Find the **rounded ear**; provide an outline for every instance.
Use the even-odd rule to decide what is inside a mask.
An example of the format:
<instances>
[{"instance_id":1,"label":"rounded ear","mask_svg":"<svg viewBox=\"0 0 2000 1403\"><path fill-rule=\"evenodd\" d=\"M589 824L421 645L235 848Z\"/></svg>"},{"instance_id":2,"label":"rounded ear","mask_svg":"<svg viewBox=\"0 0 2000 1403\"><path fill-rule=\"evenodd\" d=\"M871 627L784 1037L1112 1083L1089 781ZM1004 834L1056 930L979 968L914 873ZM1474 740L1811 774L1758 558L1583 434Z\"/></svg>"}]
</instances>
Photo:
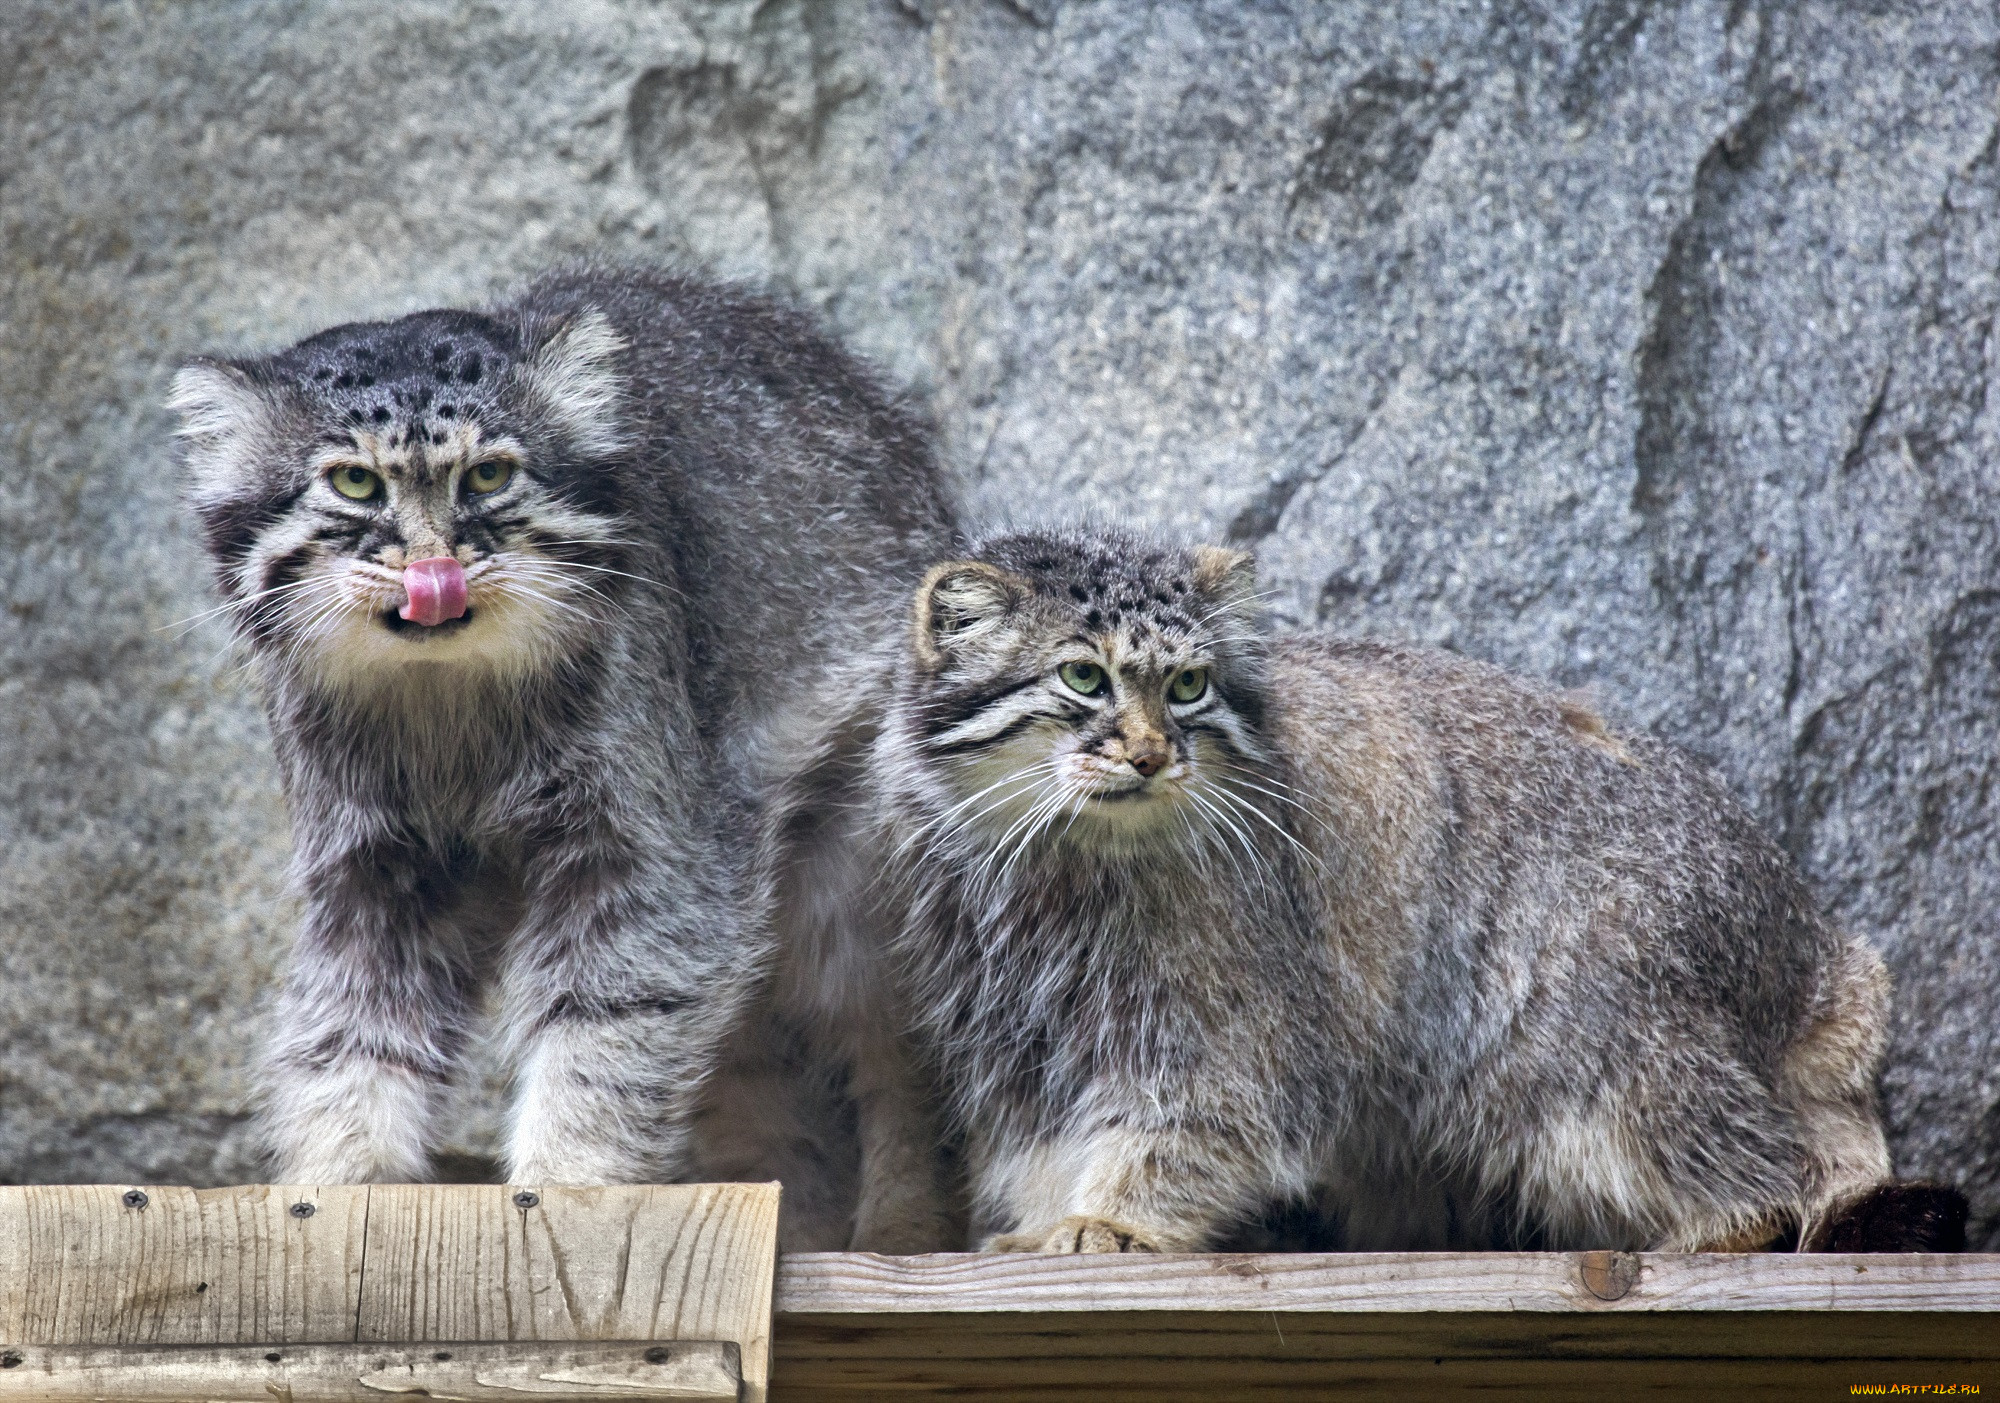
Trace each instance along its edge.
<instances>
[{"instance_id":1,"label":"rounded ear","mask_svg":"<svg viewBox=\"0 0 2000 1403\"><path fill-rule=\"evenodd\" d=\"M224 437L239 428L243 419L261 406L261 400L246 369L230 361L207 357L192 357L175 375L165 406L182 418L178 436L189 439L211 439Z\"/></svg>"},{"instance_id":2,"label":"rounded ear","mask_svg":"<svg viewBox=\"0 0 2000 1403\"><path fill-rule=\"evenodd\" d=\"M625 378L618 359L628 343L603 312L592 307L558 322L533 352L523 371L527 386L569 437L574 448L585 457L606 457L621 451L628 443L623 411Z\"/></svg>"},{"instance_id":3,"label":"rounded ear","mask_svg":"<svg viewBox=\"0 0 2000 1403\"><path fill-rule=\"evenodd\" d=\"M1234 601L1256 594L1255 559L1249 552L1216 546L1202 545L1194 549L1194 581L1201 590L1220 599Z\"/></svg>"},{"instance_id":4,"label":"rounded ear","mask_svg":"<svg viewBox=\"0 0 2000 1403\"><path fill-rule=\"evenodd\" d=\"M983 562L951 561L931 567L917 590L913 613L914 640L918 656L926 665L936 666L948 655L990 634L1030 593L1025 581Z\"/></svg>"},{"instance_id":5,"label":"rounded ear","mask_svg":"<svg viewBox=\"0 0 2000 1403\"><path fill-rule=\"evenodd\" d=\"M203 356L189 361L176 374L165 406L181 418L177 434L183 443L188 487L198 500L225 495L253 470L263 446L270 436L277 406L244 365Z\"/></svg>"}]
</instances>

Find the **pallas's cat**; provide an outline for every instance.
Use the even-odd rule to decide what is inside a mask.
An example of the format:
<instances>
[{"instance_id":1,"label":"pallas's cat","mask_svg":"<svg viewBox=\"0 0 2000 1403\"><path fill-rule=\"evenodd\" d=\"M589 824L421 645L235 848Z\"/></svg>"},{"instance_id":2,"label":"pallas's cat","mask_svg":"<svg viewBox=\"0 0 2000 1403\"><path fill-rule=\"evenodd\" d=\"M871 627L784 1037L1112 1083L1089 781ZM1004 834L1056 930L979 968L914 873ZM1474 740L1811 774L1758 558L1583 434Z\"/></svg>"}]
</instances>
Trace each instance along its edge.
<instances>
[{"instance_id":1,"label":"pallas's cat","mask_svg":"<svg viewBox=\"0 0 2000 1403\"><path fill-rule=\"evenodd\" d=\"M459 1073L483 1006L495 1007L515 1080L505 1167L515 1181L598 1183L671 1177L683 1167L688 1109L761 956L751 850L766 772L762 735L799 699L816 660L857 650L951 538L927 433L856 363L796 314L739 291L641 270L553 274L493 311L436 311L329 330L268 358L194 361L175 381L190 499L203 527L229 618L254 655L290 810L304 921L275 1018L262 1099L277 1174L296 1183L422 1178L446 1087Z\"/></svg>"},{"instance_id":2,"label":"pallas's cat","mask_svg":"<svg viewBox=\"0 0 2000 1403\"><path fill-rule=\"evenodd\" d=\"M1099 532L1008 535L931 571L917 593L911 636L856 698L845 757L867 806L856 822L882 860L875 900L894 924L918 1034L965 1150L977 1220L996 1249L1059 1251L1190 1250L1211 1245L1270 1201L1318 1194L1351 1247L1753 1248L1798 1235L1819 1243L1849 1205L1879 1194L1890 1170L1874 1090L1889 988L1881 960L1822 918L1792 865L1705 769L1665 743L1612 731L1581 701L1442 652L1321 636L1270 638L1258 619L1249 557Z\"/></svg>"}]
</instances>

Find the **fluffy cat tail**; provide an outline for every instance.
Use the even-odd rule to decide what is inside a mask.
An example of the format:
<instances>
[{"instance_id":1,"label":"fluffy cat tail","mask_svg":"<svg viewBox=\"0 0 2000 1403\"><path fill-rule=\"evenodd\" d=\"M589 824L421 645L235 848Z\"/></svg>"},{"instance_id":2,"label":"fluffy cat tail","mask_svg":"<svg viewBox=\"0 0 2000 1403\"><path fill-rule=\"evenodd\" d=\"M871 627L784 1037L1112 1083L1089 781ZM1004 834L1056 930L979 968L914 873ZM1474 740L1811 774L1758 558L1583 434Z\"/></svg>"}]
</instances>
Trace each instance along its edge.
<instances>
[{"instance_id":1,"label":"fluffy cat tail","mask_svg":"<svg viewBox=\"0 0 2000 1403\"><path fill-rule=\"evenodd\" d=\"M1883 1253L1965 1251L1969 1204L1964 1194L1954 1187L1920 1181L1891 1181L1876 1186L1832 1213L1814 1228L1801 1249L1812 1252Z\"/></svg>"}]
</instances>

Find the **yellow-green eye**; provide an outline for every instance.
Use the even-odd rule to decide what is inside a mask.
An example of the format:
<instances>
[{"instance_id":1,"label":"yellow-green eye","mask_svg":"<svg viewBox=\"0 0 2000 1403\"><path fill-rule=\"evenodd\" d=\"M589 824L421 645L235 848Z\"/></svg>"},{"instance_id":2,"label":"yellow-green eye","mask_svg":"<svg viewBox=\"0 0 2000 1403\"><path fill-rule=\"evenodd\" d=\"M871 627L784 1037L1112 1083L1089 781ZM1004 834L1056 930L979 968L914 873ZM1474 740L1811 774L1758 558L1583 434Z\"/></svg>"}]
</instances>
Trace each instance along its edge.
<instances>
[{"instance_id":1,"label":"yellow-green eye","mask_svg":"<svg viewBox=\"0 0 2000 1403\"><path fill-rule=\"evenodd\" d=\"M514 469L511 463L501 458L476 463L466 474L465 480L468 491L482 494L496 492L507 484L513 475Z\"/></svg>"},{"instance_id":2,"label":"yellow-green eye","mask_svg":"<svg viewBox=\"0 0 2000 1403\"><path fill-rule=\"evenodd\" d=\"M1178 703L1192 703L1205 694L1208 686L1208 671L1203 668L1189 668L1177 673L1170 684L1169 690L1172 700Z\"/></svg>"},{"instance_id":3,"label":"yellow-green eye","mask_svg":"<svg viewBox=\"0 0 2000 1403\"><path fill-rule=\"evenodd\" d=\"M1073 690L1084 695L1096 695L1105 689L1106 681L1103 668L1095 663L1085 662L1070 662L1059 666L1058 675L1062 682Z\"/></svg>"},{"instance_id":4,"label":"yellow-green eye","mask_svg":"<svg viewBox=\"0 0 2000 1403\"><path fill-rule=\"evenodd\" d=\"M366 501L374 498L380 494L382 487L381 479L374 471L357 466L347 465L334 468L329 475L329 480L336 491L347 498L358 501Z\"/></svg>"}]
</instances>

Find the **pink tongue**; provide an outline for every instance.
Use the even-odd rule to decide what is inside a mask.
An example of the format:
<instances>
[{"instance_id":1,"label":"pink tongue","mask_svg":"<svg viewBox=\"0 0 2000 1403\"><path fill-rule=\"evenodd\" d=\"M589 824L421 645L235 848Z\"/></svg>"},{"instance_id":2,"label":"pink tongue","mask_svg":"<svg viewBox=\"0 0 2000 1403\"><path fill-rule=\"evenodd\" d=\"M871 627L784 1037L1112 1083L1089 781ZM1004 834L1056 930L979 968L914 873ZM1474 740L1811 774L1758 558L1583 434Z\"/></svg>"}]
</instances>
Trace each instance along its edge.
<instances>
[{"instance_id":1,"label":"pink tongue","mask_svg":"<svg viewBox=\"0 0 2000 1403\"><path fill-rule=\"evenodd\" d=\"M438 557L411 562L402 573L407 601L398 612L403 619L429 627L463 615L467 608L467 588L463 568L457 560L449 557Z\"/></svg>"}]
</instances>

